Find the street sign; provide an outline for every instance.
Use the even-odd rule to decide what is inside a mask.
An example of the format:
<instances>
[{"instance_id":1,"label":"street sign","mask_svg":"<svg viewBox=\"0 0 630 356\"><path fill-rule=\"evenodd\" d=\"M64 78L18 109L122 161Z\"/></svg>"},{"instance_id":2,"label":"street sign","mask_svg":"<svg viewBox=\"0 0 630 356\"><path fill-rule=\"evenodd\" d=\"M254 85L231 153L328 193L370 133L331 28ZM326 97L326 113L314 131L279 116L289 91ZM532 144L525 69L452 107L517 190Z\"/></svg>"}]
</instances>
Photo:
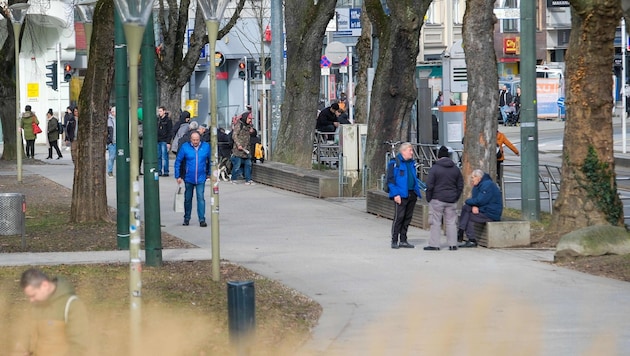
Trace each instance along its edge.
<instances>
[{"instance_id":1,"label":"street sign","mask_svg":"<svg viewBox=\"0 0 630 356\"><path fill-rule=\"evenodd\" d=\"M563 108L565 107L565 98L563 97L559 97L557 101L557 103L558 107Z\"/></svg>"},{"instance_id":2,"label":"street sign","mask_svg":"<svg viewBox=\"0 0 630 356\"><path fill-rule=\"evenodd\" d=\"M508 19L520 19L520 8L496 8L494 9L493 10L495 15L499 20Z\"/></svg>"}]
</instances>

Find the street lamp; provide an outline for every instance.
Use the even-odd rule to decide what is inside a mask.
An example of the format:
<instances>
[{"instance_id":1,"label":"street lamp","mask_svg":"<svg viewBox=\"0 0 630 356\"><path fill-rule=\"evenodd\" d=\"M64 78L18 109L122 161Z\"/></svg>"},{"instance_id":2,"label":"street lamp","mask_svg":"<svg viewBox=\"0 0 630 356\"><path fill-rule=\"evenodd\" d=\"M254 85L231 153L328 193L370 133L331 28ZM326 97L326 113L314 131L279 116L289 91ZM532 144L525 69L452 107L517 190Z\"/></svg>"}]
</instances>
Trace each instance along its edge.
<instances>
[{"instance_id":1,"label":"street lamp","mask_svg":"<svg viewBox=\"0 0 630 356\"><path fill-rule=\"evenodd\" d=\"M93 26L93 20L94 8L97 2L93 0L87 0L81 2L77 4L77 8L80 20L83 23L85 31L87 48L87 56L89 57L90 44Z\"/></svg>"},{"instance_id":2,"label":"street lamp","mask_svg":"<svg viewBox=\"0 0 630 356\"><path fill-rule=\"evenodd\" d=\"M220 281L219 222L219 190L218 149L217 133L218 127L218 120L216 74L216 69L215 62L211 61L209 68L209 95L211 122L211 140L213 173L211 179L212 186L211 205L212 274L212 279L216 282ZM219 25L226 7L230 0L198 0L206 25L209 42L209 52L212 58L214 58Z\"/></svg>"},{"instance_id":3,"label":"street lamp","mask_svg":"<svg viewBox=\"0 0 630 356\"><path fill-rule=\"evenodd\" d=\"M22 181L22 155L23 151L21 130L20 125L20 96L19 63L19 38L21 27L27 13L27 11L30 5L26 3L19 3L9 6L10 19L13 25L15 56L15 71L16 79L15 77L16 101L16 149L17 171L17 180L20 184Z\"/></svg>"},{"instance_id":4,"label":"street lamp","mask_svg":"<svg viewBox=\"0 0 630 356\"><path fill-rule=\"evenodd\" d=\"M123 25L127 46L129 69L129 112L130 168L130 225L129 229L130 277L129 282L131 335L132 355L138 354L138 344L140 337L141 313L141 260L139 255L141 238L140 233L140 211L139 207L140 199L139 177L138 124L138 66L142 39L148 19L152 12L154 0L114 0L119 15Z\"/></svg>"}]
</instances>

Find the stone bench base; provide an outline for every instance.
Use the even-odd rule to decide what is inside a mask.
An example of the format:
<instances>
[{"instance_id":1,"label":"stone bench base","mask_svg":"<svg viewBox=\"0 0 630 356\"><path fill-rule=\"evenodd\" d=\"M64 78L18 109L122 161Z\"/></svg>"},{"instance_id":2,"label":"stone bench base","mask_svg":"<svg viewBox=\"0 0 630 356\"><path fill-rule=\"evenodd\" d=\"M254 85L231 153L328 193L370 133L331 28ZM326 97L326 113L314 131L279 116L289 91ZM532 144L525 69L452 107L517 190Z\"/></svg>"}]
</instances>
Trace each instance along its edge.
<instances>
[{"instance_id":1,"label":"stone bench base","mask_svg":"<svg viewBox=\"0 0 630 356\"><path fill-rule=\"evenodd\" d=\"M265 161L263 164L252 164L252 179L256 182L314 197L320 198L339 197L339 180L337 171L319 171L300 168L287 164L276 162Z\"/></svg>"},{"instance_id":2,"label":"stone bench base","mask_svg":"<svg viewBox=\"0 0 630 356\"><path fill-rule=\"evenodd\" d=\"M389 219L393 219L394 209L393 201L388 198L388 194L380 190L371 190L367 192L366 203L366 208L367 212L382 217ZM411 225L417 227L425 229L429 229L428 219L429 215L429 208L428 204L424 198L419 198L415 207Z\"/></svg>"},{"instance_id":3,"label":"stone bench base","mask_svg":"<svg viewBox=\"0 0 630 356\"><path fill-rule=\"evenodd\" d=\"M482 223L475 223L475 231L478 244L485 247L491 248L522 247L531 245L530 234L530 221L506 220L505 221L501 221Z\"/></svg>"}]
</instances>

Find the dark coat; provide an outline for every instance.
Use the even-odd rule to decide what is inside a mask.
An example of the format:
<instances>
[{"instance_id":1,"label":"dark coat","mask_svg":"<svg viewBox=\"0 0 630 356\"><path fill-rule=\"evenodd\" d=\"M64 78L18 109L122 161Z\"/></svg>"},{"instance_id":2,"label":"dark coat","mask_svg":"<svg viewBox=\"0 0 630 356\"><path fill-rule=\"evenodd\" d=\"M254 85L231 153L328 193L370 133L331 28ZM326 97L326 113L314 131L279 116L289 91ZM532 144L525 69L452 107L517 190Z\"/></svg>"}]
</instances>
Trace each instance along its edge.
<instances>
[{"instance_id":1,"label":"dark coat","mask_svg":"<svg viewBox=\"0 0 630 356\"><path fill-rule=\"evenodd\" d=\"M173 125L171 120L167 112L164 117L158 118L158 127L157 142L165 142L169 144L171 143L173 136Z\"/></svg>"},{"instance_id":2,"label":"dark coat","mask_svg":"<svg viewBox=\"0 0 630 356\"><path fill-rule=\"evenodd\" d=\"M427 185L426 198L429 203L433 199L448 203L454 203L458 201L463 191L463 178L460 170L451 159L447 157L443 157L436 161L429 171L428 177L426 183Z\"/></svg>"},{"instance_id":3,"label":"dark coat","mask_svg":"<svg viewBox=\"0 0 630 356\"><path fill-rule=\"evenodd\" d=\"M337 117L330 107L327 107L322 110L318 116L316 124L316 130L326 132L334 132L335 130L334 122L339 122Z\"/></svg>"},{"instance_id":4,"label":"dark coat","mask_svg":"<svg viewBox=\"0 0 630 356\"><path fill-rule=\"evenodd\" d=\"M472 188L472 197L466 200L464 204L471 206L477 206L480 212L495 221L499 221L501 218L503 207L502 196L500 190L487 173L485 173L478 185Z\"/></svg>"}]
</instances>

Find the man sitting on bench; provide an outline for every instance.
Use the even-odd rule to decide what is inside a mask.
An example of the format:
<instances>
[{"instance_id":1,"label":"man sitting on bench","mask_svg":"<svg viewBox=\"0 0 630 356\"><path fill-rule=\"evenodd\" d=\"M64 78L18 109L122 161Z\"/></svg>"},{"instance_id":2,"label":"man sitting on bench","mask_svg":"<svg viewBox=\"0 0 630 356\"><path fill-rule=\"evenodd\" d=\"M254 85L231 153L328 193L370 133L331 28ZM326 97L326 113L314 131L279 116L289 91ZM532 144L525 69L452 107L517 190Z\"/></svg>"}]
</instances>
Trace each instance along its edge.
<instances>
[{"instance_id":1,"label":"man sitting on bench","mask_svg":"<svg viewBox=\"0 0 630 356\"><path fill-rule=\"evenodd\" d=\"M464 243L459 245L460 248L477 247L477 241L475 236L474 223L483 223L493 221L500 221L503 209L501 192L488 174L479 169L475 169L472 173L471 177L473 185L471 198L467 199L462 207L459 223L458 240L463 241L464 232L468 240Z\"/></svg>"}]
</instances>

